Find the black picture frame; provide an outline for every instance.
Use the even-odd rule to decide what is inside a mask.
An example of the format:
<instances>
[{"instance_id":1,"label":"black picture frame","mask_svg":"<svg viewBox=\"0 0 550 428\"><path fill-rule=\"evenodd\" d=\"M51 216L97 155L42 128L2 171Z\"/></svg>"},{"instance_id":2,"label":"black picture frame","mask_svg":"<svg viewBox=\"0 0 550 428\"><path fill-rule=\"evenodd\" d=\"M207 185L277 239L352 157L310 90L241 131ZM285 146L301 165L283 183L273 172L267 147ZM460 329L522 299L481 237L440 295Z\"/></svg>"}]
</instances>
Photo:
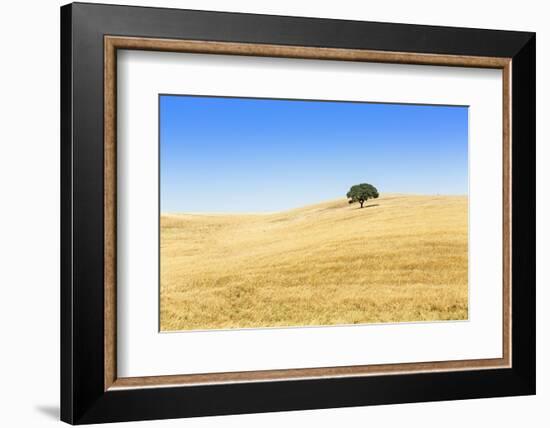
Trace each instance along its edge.
<instances>
[{"instance_id":1,"label":"black picture frame","mask_svg":"<svg viewBox=\"0 0 550 428\"><path fill-rule=\"evenodd\" d=\"M61 7L61 420L73 424L78 424L308 409L535 394L535 122L535 33L276 16L76 3ZM435 54L504 57L512 58L512 300L512 368L421 373L357 377L117 390L104 390L104 237L104 162L103 139L104 35L358 49Z\"/></svg>"}]
</instances>

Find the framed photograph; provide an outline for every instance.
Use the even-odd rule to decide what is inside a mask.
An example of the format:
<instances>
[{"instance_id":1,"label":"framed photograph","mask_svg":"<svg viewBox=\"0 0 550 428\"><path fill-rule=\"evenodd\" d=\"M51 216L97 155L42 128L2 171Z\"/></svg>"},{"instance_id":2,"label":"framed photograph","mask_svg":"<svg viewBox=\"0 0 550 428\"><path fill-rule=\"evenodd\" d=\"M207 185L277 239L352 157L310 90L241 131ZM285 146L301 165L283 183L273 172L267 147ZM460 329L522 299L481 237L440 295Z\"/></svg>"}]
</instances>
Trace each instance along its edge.
<instances>
[{"instance_id":1,"label":"framed photograph","mask_svg":"<svg viewBox=\"0 0 550 428\"><path fill-rule=\"evenodd\" d=\"M61 250L61 419L75 424L535 394L535 37L534 33L75 3L61 8Z\"/></svg>"}]
</instances>

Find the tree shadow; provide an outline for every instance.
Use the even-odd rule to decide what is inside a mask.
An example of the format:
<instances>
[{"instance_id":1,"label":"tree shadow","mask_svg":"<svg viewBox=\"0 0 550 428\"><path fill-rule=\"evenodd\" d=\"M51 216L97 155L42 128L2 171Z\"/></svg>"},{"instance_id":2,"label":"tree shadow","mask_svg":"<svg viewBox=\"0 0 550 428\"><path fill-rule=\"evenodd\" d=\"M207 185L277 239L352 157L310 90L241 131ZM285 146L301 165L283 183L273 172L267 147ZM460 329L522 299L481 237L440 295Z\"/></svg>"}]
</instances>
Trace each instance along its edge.
<instances>
[{"instance_id":1,"label":"tree shadow","mask_svg":"<svg viewBox=\"0 0 550 428\"><path fill-rule=\"evenodd\" d=\"M60 411L59 406L53 405L38 405L34 407L36 408L36 410L45 415L56 420L60 420Z\"/></svg>"},{"instance_id":2,"label":"tree shadow","mask_svg":"<svg viewBox=\"0 0 550 428\"><path fill-rule=\"evenodd\" d=\"M373 204L369 205L365 205L365 206L361 208L360 206L355 209L360 209L367 208L376 207L380 205L378 204Z\"/></svg>"}]
</instances>

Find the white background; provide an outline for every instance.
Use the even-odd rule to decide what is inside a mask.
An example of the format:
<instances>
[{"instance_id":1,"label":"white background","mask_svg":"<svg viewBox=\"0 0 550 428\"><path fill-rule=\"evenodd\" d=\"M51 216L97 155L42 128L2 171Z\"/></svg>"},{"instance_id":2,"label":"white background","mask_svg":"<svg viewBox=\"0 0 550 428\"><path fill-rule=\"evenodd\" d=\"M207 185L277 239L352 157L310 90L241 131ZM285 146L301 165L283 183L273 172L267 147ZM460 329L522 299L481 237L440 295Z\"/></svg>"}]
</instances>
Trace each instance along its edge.
<instances>
[{"instance_id":1,"label":"white background","mask_svg":"<svg viewBox=\"0 0 550 428\"><path fill-rule=\"evenodd\" d=\"M2 328L0 371L2 382L0 390L1 424L8 427L40 427L58 425L59 369L59 47L59 0L6 2L1 6L2 60L0 87L1 124L0 129L0 187L2 194L0 216L0 291L0 321ZM494 1L464 0L459 3L401 0L381 2L272 0L261 2L231 0L163 1L126 1L135 4L306 16L537 31L537 123L537 163L538 171L537 206L538 288L537 292L538 396L324 410L133 423L123 426L194 427L220 427L339 426L354 427L375 426L439 427L495 426L504 427L527 426L547 426L550 400L550 369L549 365L550 319L545 303L549 300L550 266L550 227L543 219L550 218L549 190L550 176L550 159L548 118L550 114L549 62L550 32L547 21L549 15L542 1Z\"/></svg>"},{"instance_id":2,"label":"white background","mask_svg":"<svg viewBox=\"0 0 550 428\"><path fill-rule=\"evenodd\" d=\"M123 51L118 54L117 80L118 161L117 294L118 376L127 377L275 369L495 358L502 357L502 262L495 254L502 254L502 70L409 65L336 62L332 61L202 55L160 52ZM249 329L158 334L158 221L158 93L267 97L457 105L469 105L469 229L469 321L455 322L404 323L306 328Z\"/></svg>"}]
</instances>

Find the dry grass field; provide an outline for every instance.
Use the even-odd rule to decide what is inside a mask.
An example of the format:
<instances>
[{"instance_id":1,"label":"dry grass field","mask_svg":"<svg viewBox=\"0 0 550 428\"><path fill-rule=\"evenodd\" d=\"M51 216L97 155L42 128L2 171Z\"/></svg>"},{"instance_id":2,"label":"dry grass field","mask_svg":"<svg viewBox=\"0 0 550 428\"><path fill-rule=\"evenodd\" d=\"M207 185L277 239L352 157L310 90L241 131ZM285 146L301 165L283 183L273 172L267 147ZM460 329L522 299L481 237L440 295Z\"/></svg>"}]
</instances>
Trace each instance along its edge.
<instances>
[{"instance_id":1,"label":"dry grass field","mask_svg":"<svg viewBox=\"0 0 550 428\"><path fill-rule=\"evenodd\" d=\"M463 196L433 196L383 195L378 199L368 201L363 209L342 199L282 212L266 214L188 214L161 216L161 330L216 329L444 320L463 320L468 318L467 198Z\"/></svg>"}]
</instances>

